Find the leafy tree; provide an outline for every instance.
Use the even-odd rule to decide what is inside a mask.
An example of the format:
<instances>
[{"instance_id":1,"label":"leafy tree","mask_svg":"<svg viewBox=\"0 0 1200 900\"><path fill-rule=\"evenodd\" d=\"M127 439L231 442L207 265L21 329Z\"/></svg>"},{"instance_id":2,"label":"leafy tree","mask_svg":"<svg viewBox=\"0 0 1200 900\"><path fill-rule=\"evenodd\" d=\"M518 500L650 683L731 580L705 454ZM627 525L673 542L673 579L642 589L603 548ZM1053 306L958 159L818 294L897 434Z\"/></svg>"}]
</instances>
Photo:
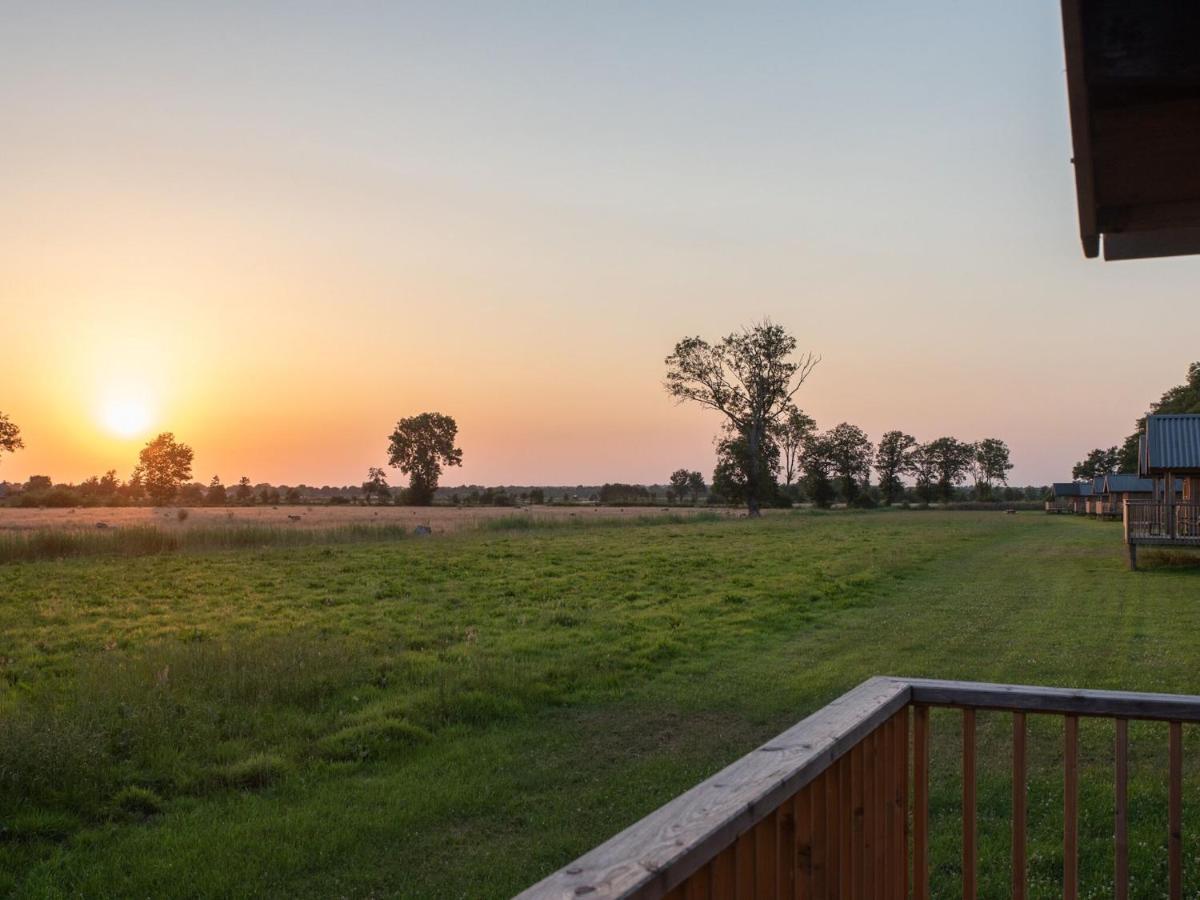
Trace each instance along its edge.
<instances>
[{"instance_id":1,"label":"leafy tree","mask_svg":"<svg viewBox=\"0 0 1200 900\"><path fill-rule=\"evenodd\" d=\"M828 508L831 504L835 494L831 480L833 450L826 435L812 432L805 439L801 453L801 465L808 495L817 508Z\"/></svg>"},{"instance_id":2,"label":"leafy tree","mask_svg":"<svg viewBox=\"0 0 1200 900\"><path fill-rule=\"evenodd\" d=\"M235 493L235 497L238 502L242 504L253 503L254 491L249 478L243 475L239 480Z\"/></svg>"},{"instance_id":3,"label":"leafy tree","mask_svg":"<svg viewBox=\"0 0 1200 900\"><path fill-rule=\"evenodd\" d=\"M700 471L691 471L688 476L687 487L690 494L693 504L698 503L701 497L703 497L707 490L707 486Z\"/></svg>"},{"instance_id":4,"label":"leafy tree","mask_svg":"<svg viewBox=\"0 0 1200 900\"><path fill-rule=\"evenodd\" d=\"M423 413L413 417L401 419L390 438L389 449L389 464L410 477L407 500L411 505L426 506L431 504L444 466L462 466L462 449L455 447L458 426L453 418L439 413Z\"/></svg>"},{"instance_id":5,"label":"leafy tree","mask_svg":"<svg viewBox=\"0 0 1200 900\"><path fill-rule=\"evenodd\" d=\"M1200 362L1194 362L1189 366L1186 383L1167 390L1157 402L1150 406L1150 414L1177 414L1200 413ZM1133 473L1138 471L1138 450L1139 438L1145 426L1146 417L1142 417L1137 420L1134 433L1127 437L1121 449L1119 471Z\"/></svg>"},{"instance_id":6,"label":"leafy tree","mask_svg":"<svg viewBox=\"0 0 1200 900\"><path fill-rule=\"evenodd\" d=\"M172 433L164 432L146 444L139 454L139 462L133 476L140 482L151 501L156 505L165 505L173 499L182 484L190 478L194 451L187 445L177 441Z\"/></svg>"},{"instance_id":7,"label":"leafy tree","mask_svg":"<svg viewBox=\"0 0 1200 900\"><path fill-rule=\"evenodd\" d=\"M285 500L289 504L298 504L302 498L300 491L297 487L290 487L286 492Z\"/></svg>"},{"instance_id":8,"label":"leafy tree","mask_svg":"<svg viewBox=\"0 0 1200 900\"><path fill-rule=\"evenodd\" d=\"M973 464L977 481L977 492L980 499L991 499L993 486L997 484L1007 484L1008 472L1014 467L1010 460L1010 450L1003 440L996 438L987 438L974 445Z\"/></svg>"},{"instance_id":9,"label":"leafy tree","mask_svg":"<svg viewBox=\"0 0 1200 900\"><path fill-rule=\"evenodd\" d=\"M684 467L673 472L669 478L669 490L668 488L669 499L677 499L682 502L687 493L691 472Z\"/></svg>"},{"instance_id":10,"label":"leafy tree","mask_svg":"<svg viewBox=\"0 0 1200 900\"><path fill-rule=\"evenodd\" d=\"M390 491L387 482L385 469L379 467L370 467L368 471L368 478L361 486L368 506L373 496L378 496L381 500L390 496Z\"/></svg>"},{"instance_id":11,"label":"leafy tree","mask_svg":"<svg viewBox=\"0 0 1200 900\"><path fill-rule=\"evenodd\" d=\"M809 353L792 360L798 342L781 327L768 320L711 344L699 337L688 337L677 343L672 354L666 358L665 390L678 402L691 401L721 413L739 437L720 440L727 450L717 468L726 474L728 464L747 466L734 480L745 487L743 493L751 517L759 515L761 497L774 492L775 475L765 467L767 459L778 459L778 446L771 435L777 423L790 406L792 398L819 360Z\"/></svg>"},{"instance_id":12,"label":"leafy tree","mask_svg":"<svg viewBox=\"0 0 1200 900\"><path fill-rule=\"evenodd\" d=\"M214 475L211 480L205 496L205 501L208 506L225 506L227 499L227 492L218 475Z\"/></svg>"},{"instance_id":13,"label":"leafy tree","mask_svg":"<svg viewBox=\"0 0 1200 900\"><path fill-rule=\"evenodd\" d=\"M914 437L899 430L892 430L882 436L875 455L875 468L878 475L879 486L885 505L891 506L903 493L903 483L900 476L913 473L913 453L918 444Z\"/></svg>"},{"instance_id":14,"label":"leafy tree","mask_svg":"<svg viewBox=\"0 0 1200 900\"><path fill-rule=\"evenodd\" d=\"M953 499L954 487L963 481L974 459L975 452L974 445L962 442L952 437L941 437L923 446L922 451L925 461L931 465L936 475L936 483L939 495L943 502Z\"/></svg>"},{"instance_id":15,"label":"leafy tree","mask_svg":"<svg viewBox=\"0 0 1200 900\"><path fill-rule=\"evenodd\" d=\"M19 427L7 417L4 413L0 412L0 455L4 452L13 453L24 447Z\"/></svg>"},{"instance_id":16,"label":"leafy tree","mask_svg":"<svg viewBox=\"0 0 1200 900\"><path fill-rule=\"evenodd\" d=\"M932 455L927 452L927 445L918 445L909 454L910 470L914 478L914 492L922 505L928 506L935 494L935 488L939 475L936 461Z\"/></svg>"},{"instance_id":17,"label":"leafy tree","mask_svg":"<svg viewBox=\"0 0 1200 900\"><path fill-rule=\"evenodd\" d=\"M785 485L790 486L800 475L802 453L805 439L814 432L816 425L815 420L791 404L774 427L774 437L779 446Z\"/></svg>"},{"instance_id":18,"label":"leafy tree","mask_svg":"<svg viewBox=\"0 0 1200 900\"><path fill-rule=\"evenodd\" d=\"M717 462L712 479L712 491L732 504L744 503L752 510L758 510L761 505L773 502L778 491L777 476L779 469L779 448L768 433L757 447L759 459L752 463L748 458L751 452L750 443L746 436L730 426L726 426L724 438L719 439L716 446ZM751 481L749 475L752 471L756 473L756 481Z\"/></svg>"},{"instance_id":19,"label":"leafy tree","mask_svg":"<svg viewBox=\"0 0 1200 900\"><path fill-rule=\"evenodd\" d=\"M847 504L852 504L858 497L861 483L865 483L869 478L871 461L874 448L871 442L863 430L849 423L841 423L825 435L826 450L832 474L839 479L843 497Z\"/></svg>"},{"instance_id":20,"label":"leafy tree","mask_svg":"<svg viewBox=\"0 0 1200 900\"><path fill-rule=\"evenodd\" d=\"M1072 479L1077 480L1090 480L1095 477L1116 473L1121 466L1122 452L1118 447L1114 446L1109 448L1096 448L1090 451L1084 459L1074 465L1072 469Z\"/></svg>"},{"instance_id":21,"label":"leafy tree","mask_svg":"<svg viewBox=\"0 0 1200 900\"><path fill-rule=\"evenodd\" d=\"M99 478L98 483L98 487L101 493L105 495L114 495L122 485L117 477L115 468L106 471L104 475Z\"/></svg>"},{"instance_id":22,"label":"leafy tree","mask_svg":"<svg viewBox=\"0 0 1200 900\"><path fill-rule=\"evenodd\" d=\"M49 491L53 486L53 482L51 476L39 475L31 475L23 487L26 492Z\"/></svg>"},{"instance_id":23,"label":"leafy tree","mask_svg":"<svg viewBox=\"0 0 1200 900\"><path fill-rule=\"evenodd\" d=\"M529 493L529 502L534 505L545 505L545 493L543 488L532 488Z\"/></svg>"}]
</instances>

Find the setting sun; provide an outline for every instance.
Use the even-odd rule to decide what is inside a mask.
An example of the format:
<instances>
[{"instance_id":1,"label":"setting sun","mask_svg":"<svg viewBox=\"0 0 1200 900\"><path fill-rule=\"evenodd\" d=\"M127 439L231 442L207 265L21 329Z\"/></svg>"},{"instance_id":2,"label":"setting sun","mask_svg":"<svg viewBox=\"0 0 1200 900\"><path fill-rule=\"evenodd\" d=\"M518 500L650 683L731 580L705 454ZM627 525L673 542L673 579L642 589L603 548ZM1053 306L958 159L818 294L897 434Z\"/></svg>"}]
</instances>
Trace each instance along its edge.
<instances>
[{"instance_id":1,"label":"setting sun","mask_svg":"<svg viewBox=\"0 0 1200 900\"><path fill-rule=\"evenodd\" d=\"M133 398L111 399L104 403L101 412L101 419L105 428L115 435L126 438L135 437L146 432L151 424L150 409L145 401Z\"/></svg>"}]
</instances>

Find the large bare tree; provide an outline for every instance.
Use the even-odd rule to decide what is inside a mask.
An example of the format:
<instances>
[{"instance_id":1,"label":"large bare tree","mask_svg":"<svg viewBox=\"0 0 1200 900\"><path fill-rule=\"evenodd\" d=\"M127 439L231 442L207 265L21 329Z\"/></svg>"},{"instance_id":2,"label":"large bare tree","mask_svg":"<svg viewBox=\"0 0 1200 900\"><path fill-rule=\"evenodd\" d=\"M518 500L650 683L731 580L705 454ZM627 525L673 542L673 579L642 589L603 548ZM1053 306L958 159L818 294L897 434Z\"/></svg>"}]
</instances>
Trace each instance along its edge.
<instances>
[{"instance_id":1,"label":"large bare tree","mask_svg":"<svg viewBox=\"0 0 1200 900\"><path fill-rule=\"evenodd\" d=\"M711 344L699 337L687 337L677 343L672 354L666 358L665 390L678 402L692 401L721 413L746 444L746 452L741 455L749 516L760 515L759 500L765 480L771 477L763 463L762 448L783 414L790 409L792 398L820 360L812 354L806 353L793 358L798 343L783 327L765 320Z\"/></svg>"}]
</instances>

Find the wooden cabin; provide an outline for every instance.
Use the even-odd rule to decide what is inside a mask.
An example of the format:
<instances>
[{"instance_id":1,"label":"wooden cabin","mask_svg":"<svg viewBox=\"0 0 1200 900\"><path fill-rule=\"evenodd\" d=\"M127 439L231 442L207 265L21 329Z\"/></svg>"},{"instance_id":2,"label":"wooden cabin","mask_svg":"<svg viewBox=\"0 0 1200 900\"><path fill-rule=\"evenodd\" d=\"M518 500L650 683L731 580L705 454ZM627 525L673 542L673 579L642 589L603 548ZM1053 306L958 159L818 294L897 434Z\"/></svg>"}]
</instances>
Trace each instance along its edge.
<instances>
[{"instance_id":1,"label":"wooden cabin","mask_svg":"<svg viewBox=\"0 0 1200 900\"><path fill-rule=\"evenodd\" d=\"M1062 513L1082 514L1085 510L1086 497L1090 491L1090 483L1073 481L1062 483L1054 483L1051 488L1051 497L1045 501L1045 508L1047 513Z\"/></svg>"},{"instance_id":2,"label":"wooden cabin","mask_svg":"<svg viewBox=\"0 0 1200 900\"><path fill-rule=\"evenodd\" d=\"M1143 499L1131 499L1123 504L1123 517L1131 567L1135 567L1138 545L1200 546L1200 414L1149 415L1139 442L1139 476L1152 482L1151 497Z\"/></svg>"},{"instance_id":3,"label":"wooden cabin","mask_svg":"<svg viewBox=\"0 0 1200 900\"><path fill-rule=\"evenodd\" d=\"M1127 0L1062 0L1066 71L1080 235L1085 256L1115 260L1200 254L1200 110L1200 3L1132 3Z\"/></svg>"},{"instance_id":4,"label":"wooden cabin","mask_svg":"<svg viewBox=\"0 0 1200 900\"><path fill-rule=\"evenodd\" d=\"M1155 482L1148 478L1143 478L1136 474L1120 473L1104 475L1102 491L1104 502L1100 515L1107 517L1121 517L1124 503L1128 500L1142 501L1154 499Z\"/></svg>"},{"instance_id":5,"label":"wooden cabin","mask_svg":"<svg viewBox=\"0 0 1200 900\"><path fill-rule=\"evenodd\" d=\"M1092 516L1101 516L1103 511L1106 499L1104 492L1104 476L1095 476L1088 485L1088 492L1085 499L1085 514Z\"/></svg>"}]
</instances>

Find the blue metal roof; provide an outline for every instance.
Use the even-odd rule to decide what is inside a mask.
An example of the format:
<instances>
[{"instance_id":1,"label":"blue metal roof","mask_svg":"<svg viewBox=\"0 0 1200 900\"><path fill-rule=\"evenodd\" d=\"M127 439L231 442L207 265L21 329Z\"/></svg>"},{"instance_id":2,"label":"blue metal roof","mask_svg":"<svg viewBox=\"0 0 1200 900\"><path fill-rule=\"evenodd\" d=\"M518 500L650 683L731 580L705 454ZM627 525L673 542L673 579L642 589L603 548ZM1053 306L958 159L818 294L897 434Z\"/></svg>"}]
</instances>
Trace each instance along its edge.
<instances>
[{"instance_id":1,"label":"blue metal roof","mask_svg":"<svg viewBox=\"0 0 1200 900\"><path fill-rule=\"evenodd\" d=\"M1141 465L1142 475L1167 470L1178 471L1195 470L1200 471L1200 414L1174 414L1170 415L1152 415L1147 417Z\"/></svg>"},{"instance_id":2,"label":"blue metal roof","mask_svg":"<svg viewBox=\"0 0 1200 900\"><path fill-rule=\"evenodd\" d=\"M1154 489L1154 480L1147 478L1143 478L1133 474L1111 474L1105 477L1104 493L1152 493Z\"/></svg>"},{"instance_id":3,"label":"blue metal roof","mask_svg":"<svg viewBox=\"0 0 1200 900\"><path fill-rule=\"evenodd\" d=\"M1082 488L1091 486L1078 482L1067 482L1065 483L1054 483L1052 486L1052 492L1055 497L1082 496Z\"/></svg>"}]
</instances>

